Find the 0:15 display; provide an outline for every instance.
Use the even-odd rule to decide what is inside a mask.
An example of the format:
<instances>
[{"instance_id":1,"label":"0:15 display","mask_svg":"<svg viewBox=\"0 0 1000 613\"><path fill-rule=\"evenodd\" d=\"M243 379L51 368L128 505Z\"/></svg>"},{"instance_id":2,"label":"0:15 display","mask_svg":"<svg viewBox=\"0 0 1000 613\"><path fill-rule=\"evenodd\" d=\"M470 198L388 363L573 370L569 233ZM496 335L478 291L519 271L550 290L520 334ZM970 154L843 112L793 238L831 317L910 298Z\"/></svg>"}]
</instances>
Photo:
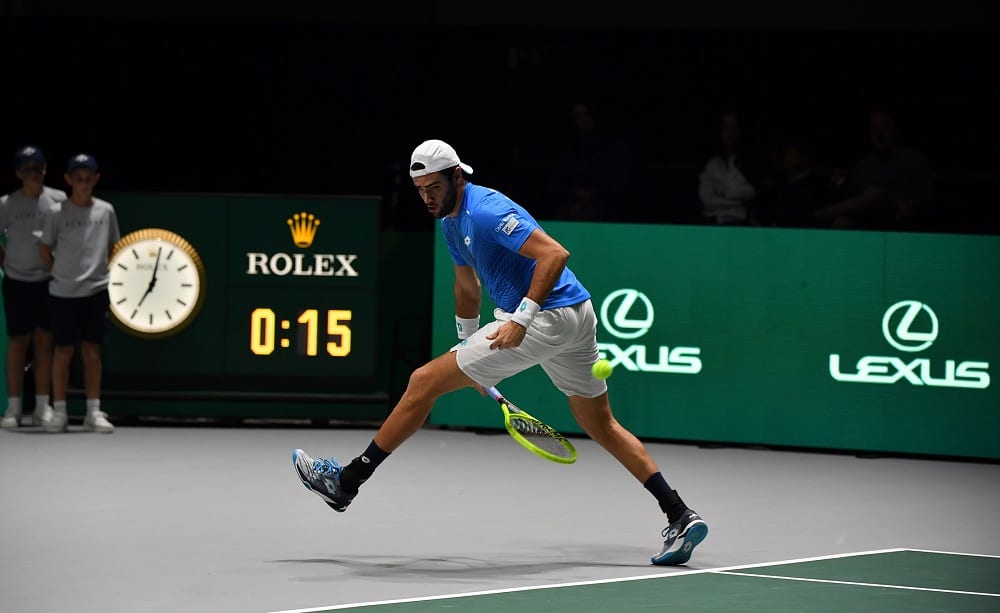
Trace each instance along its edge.
<instances>
[{"instance_id":1,"label":"0:15 display","mask_svg":"<svg viewBox=\"0 0 1000 613\"><path fill-rule=\"evenodd\" d=\"M279 320L272 309L262 307L253 310L250 317L250 349L253 354L261 356L271 355L277 347L288 348L291 344L290 338L278 335L278 327L283 331L291 330L291 321L286 319ZM344 357L351 353L351 328L345 323L351 321L353 311L340 309L327 309L326 314L326 330L327 338L336 337L337 340L328 340L325 344L325 353L333 357ZM296 335L297 341L296 351L307 356L317 356L319 352L319 329L320 311L316 309L305 309L298 316L296 320L300 327Z\"/></svg>"}]
</instances>

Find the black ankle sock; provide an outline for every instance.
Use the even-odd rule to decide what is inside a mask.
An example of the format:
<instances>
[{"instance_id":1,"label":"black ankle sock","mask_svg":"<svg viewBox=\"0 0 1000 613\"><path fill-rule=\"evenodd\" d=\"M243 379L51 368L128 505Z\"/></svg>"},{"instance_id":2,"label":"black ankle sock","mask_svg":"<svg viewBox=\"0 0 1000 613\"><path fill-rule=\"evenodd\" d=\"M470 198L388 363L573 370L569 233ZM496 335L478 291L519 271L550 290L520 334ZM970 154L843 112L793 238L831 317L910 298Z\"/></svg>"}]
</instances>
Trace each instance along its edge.
<instances>
[{"instance_id":1,"label":"black ankle sock","mask_svg":"<svg viewBox=\"0 0 1000 613\"><path fill-rule=\"evenodd\" d=\"M684 512L688 510L688 508L681 499L676 491L671 489L659 471L648 478L643 485L646 489L652 493L657 500L661 509L667 516L670 523L672 523L683 516Z\"/></svg>"},{"instance_id":2,"label":"black ankle sock","mask_svg":"<svg viewBox=\"0 0 1000 613\"><path fill-rule=\"evenodd\" d=\"M340 477L341 487L347 492L352 494L356 493L358 489L374 472L379 465L388 457L389 453L379 448L373 439L364 453L352 460L342 471Z\"/></svg>"}]
</instances>

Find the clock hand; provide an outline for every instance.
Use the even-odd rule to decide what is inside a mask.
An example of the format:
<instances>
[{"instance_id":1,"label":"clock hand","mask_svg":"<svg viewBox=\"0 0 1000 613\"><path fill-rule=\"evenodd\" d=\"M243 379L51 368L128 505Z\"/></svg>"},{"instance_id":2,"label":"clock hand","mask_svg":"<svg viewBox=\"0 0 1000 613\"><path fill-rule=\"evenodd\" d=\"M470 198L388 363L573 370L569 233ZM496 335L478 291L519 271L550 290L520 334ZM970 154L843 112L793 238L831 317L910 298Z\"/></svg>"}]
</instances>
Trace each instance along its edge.
<instances>
[{"instance_id":1,"label":"clock hand","mask_svg":"<svg viewBox=\"0 0 1000 613\"><path fill-rule=\"evenodd\" d=\"M137 306L141 306L144 300L151 292L153 288L153 283L150 283L137 305Z\"/></svg>"},{"instance_id":2,"label":"clock hand","mask_svg":"<svg viewBox=\"0 0 1000 613\"><path fill-rule=\"evenodd\" d=\"M150 290L154 287L156 282L158 270L158 266L160 258L162 251L162 247L159 247L158 249L156 261L154 267L152 278L150 284Z\"/></svg>"},{"instance_id":3,"label":"clock hand","mask_svg":"<svg viewBox=\"0 0 1000 613\"><path fill-rule=\"evenodd\" d=\"M153 274L150 282L146 290L140 300L137 306L141 306L146 297L150 294L155 286L158 269L158 265L162 251L162 247L160 247L157 253L157 257L154 266Z\"/></svg>"}]
</instances>

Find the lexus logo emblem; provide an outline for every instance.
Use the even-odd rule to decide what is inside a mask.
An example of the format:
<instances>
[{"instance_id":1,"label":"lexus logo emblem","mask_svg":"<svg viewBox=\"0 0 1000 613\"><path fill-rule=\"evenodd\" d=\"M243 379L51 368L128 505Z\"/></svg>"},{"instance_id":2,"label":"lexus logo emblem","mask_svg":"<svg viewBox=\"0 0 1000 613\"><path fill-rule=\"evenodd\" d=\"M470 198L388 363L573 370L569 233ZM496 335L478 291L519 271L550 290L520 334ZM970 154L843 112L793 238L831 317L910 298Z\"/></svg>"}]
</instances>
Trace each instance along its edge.
<instances>
[{"instance_id":1,"label":"lexus logo emblem","mask_svg":"<svg viewBox=\"0 0 1000 613\"><path fill-rule=\"evenodd\" d=\"M904 300L894 304L885 312L882 323L883 333L888 343L900 351L913 352L921 351L927 348L936 340L938 333L938 320L933 310L927 305L921 302L913 300ZM894 316L901 311L902 315L898 319ZM915 324L917 319L921 320Z\"/></svg>"},{"instance_id":2,"label":"lexus logo emblem","mask_svg":"<svg viewBox=\"0 0 1000 613\"><path fill-rule=\"evenodd\" d=\"M608 295L602 303L600 314L601 323L610 334L620 339L634 339L646 334L654 322L654 310L651 302L645 294L637 290L631 289L619 289Z\"/></svg>"}]
</instances>

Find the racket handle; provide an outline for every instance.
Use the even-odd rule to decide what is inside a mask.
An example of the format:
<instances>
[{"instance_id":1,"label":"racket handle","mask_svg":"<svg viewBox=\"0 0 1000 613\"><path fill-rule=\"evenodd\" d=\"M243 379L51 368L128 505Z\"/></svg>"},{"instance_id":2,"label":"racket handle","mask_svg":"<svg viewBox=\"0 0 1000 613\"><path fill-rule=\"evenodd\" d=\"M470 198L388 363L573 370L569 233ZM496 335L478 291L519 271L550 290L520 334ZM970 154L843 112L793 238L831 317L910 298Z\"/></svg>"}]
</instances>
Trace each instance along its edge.
<instances>
[{"instance_id":1,"label":"racket handle","mask_svg":"<svg viewBox=\"0 0 1000 613\"><path fill-rule=\"evenodd\" d=\"M496 387L490 387L485 389L486 393L495 400L499 401L503 397L499 391Z\"/></svg>"}]
</instances>

